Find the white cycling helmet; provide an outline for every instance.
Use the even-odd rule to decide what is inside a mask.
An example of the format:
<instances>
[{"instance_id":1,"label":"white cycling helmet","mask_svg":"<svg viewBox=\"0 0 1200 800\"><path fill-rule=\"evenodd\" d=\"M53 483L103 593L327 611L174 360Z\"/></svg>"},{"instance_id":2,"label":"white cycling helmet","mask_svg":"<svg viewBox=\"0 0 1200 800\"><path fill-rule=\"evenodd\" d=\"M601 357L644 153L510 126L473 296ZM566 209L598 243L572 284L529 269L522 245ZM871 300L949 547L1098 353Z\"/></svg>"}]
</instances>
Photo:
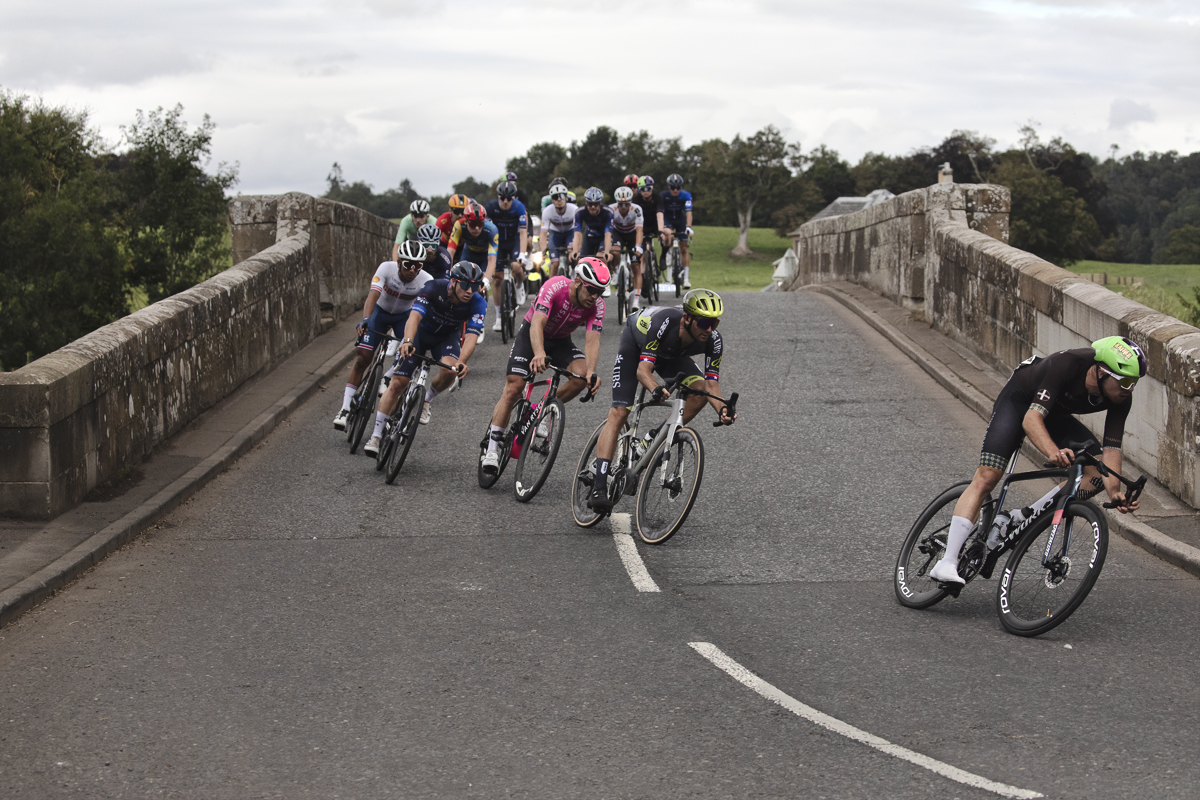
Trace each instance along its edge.
<instances>
[{"instance_id":1,"label":"white cycling helmet","mask_svg":"<svg viewBox=\"0 0 1200 800\"><path fill-rule=\"evenodd\" d=\"M552 185L549 190L549 194L552 199L559 195L565 196L569 196L569 189L565 185L559 184Z\"/></svg>"},{"instance_id":2,"label":"white cycling helmet","mask_svg":"<svg viewBox=\"0 0 1200 800\"><path fill-rule=\"evenodd\" d=\"M427 214L429 211L430 207L428 202L422 199L416 199L410 205L410 211L414 214L418 215Z\"/></svg>"},{"instance_id":3,"label":"white cycling helmet","mask_svg":"<svg viewBox=\"0 0 1200 800\"><path fill-rule=\"evenodd\" d=\"M397 261L424 262L426 253L425 246L416 240L409 239L401 243L398 248Z\"/></svg>"},{"instance_id":4,"label":"white cycling helmet","mask_svg":"<svg viewBox=\"0 0 1200 800\"><path fill-rule=\"evenodd\" d=\"M417 240L423 244L440 244L441 238L441 230L433 223L427 223L418 228L417 233Z\"/></svg>"},{"instance_id":5,"label":"white cycling helmet","mask_svg":"<svg viewBox=\"0 0 1200 800\"><path fill-rule=\"evenodd\" d=\"M618 202L624 202L626 203L631 201L633 197L633 190L627 186L620 186L614 192L614 199Z\"/></svg>"}]
</instances>

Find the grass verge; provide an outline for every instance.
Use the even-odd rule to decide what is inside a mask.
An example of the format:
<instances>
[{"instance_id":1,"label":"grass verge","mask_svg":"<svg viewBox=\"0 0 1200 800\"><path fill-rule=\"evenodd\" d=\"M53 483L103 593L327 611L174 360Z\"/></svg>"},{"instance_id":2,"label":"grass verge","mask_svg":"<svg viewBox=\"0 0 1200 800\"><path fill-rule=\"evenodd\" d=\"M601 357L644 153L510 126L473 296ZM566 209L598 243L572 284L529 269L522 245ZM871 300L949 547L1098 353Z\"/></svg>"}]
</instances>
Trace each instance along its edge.
<instances>
[{"instance_id":1,"label":"grass verge","mask_svg":"<svg viewBox=\"0 0 1200 800\"><path fill-rule=\"evenodd\" d=\"M1200 265L1120 263L1093 261L1079 261L1067 268L1074 273L1106 273L1110 280L1114 277L1143 277L1146 283L1138 286L1107 284L1107 288L1128 298L1193 325L1200 326L1200 317L1183 303L1180 297L1195 306L1198 300L1196 292L1200 287Z\"/></svg>"}]
</instances>

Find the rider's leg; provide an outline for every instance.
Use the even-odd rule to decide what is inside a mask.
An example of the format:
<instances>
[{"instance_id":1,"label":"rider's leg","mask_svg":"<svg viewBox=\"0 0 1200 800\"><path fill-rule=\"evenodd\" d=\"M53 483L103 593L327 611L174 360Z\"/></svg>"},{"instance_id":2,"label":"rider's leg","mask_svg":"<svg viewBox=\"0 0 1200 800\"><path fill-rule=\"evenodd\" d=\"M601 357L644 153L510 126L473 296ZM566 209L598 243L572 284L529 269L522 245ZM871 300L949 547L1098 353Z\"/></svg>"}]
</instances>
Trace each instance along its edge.
<instances>
[{"instance_id":1,"label":"rider's leg","mask_svg":"<svg viewBox=\"0 0 1200 800\"><path fill-rule=\"evenodd\" d=\"M401 397L403 397L411 380L409 376L403 376L397 375L389 384L383 395L380 399L377 411L375 425L372 437L381 435L382 429L386 420L395 410Z\"/></svg>"},{"instance_id":2,"label":"rider's leg","mask_svg":"<svg viewBox=\"0 0 1200 800\"><path fill-rule=\"evenodd\" d=\"M962 547L973 529L983 502L997 484L1003 475L1003 470L991 466L979 465L971 483L959 498L956 503L947 536L947 546L942 558L930 572L930 576L940 581L959 583L964 582L957 573L957 563Z\"/></svg>"},{"instance_id":3,"label":"rider's leg","mask_svg":"<svg viewBox=\"0 0 1200 800\"><path fill-rule=\"evenodd\" d=\"M429 402L441 392L448 388L453 382L456 374L453 368L457 366L458 360L454 355L444 355L439 362L452 369L439 369L437 374L431 378L426 391L425 402Z\"/></svg>"},{"instance_id":4,"label":"rider's leg","mask_svg":"<svg viewBox=\"0 0 1200 800\"><path fill-rule=\"evenodd\" d=\"M684 424L689 424L708 403L708 399L702 396L689 394L686 398L682 416ZM715 381L698 380L685 382L689 387L716 395L718 387Z\"/></svg>"},{"instance_id":5,"label":"rider's leg","mask_svg":"<svg viewBox=\"0 0 1200 800\"><path fill-rule=\"evenodd\" d=\"M576 397L586 388L587 384L584 380L573 378L569 378L566 383L560 385L556 393L556 397L563 402L568 402ZM584 375L586 370L586 361L582 358L575 358L569 364L568 369L573 372L580 375Z\"/></svg>"},{"instance_id":6,"label":"rider's leg","mask_svg":"<svg viewBox=\"0 0 1200 800\"><path fill-rule=\"evenodd\" d=\"M690 264L689 245L685 237L681 237L680 241L683 269L683 285L686 287L690 286Z\"/></svg>"},{"instance_id":7,"label":"rider's leg","mask_svg":"<svg viewBox=\"0 0 1200 800\"><path fill-rule=\"evenodd\" d=\"M349 409L351 400L361 381L364 373L373 356L373 351L359 347L356 351L356 359L352 367L348 381L346 385L341 410L345 411Z\"/></svg>"},{"instance_id":8,"label":"rider's leg","mask_svg":"<svg viewBox=\"0 0 1200 800\"><path fill-rule=\"evenodd\" d=\"M594 487L606 488L611 460L615 452L617 440L629 415L630 409L626 407L614 407L610 409L607 422L598 439L596 449L596 473Z\"/></svg>"},{"instance_id":9,"label":"rider's leg","mask_svg":"<svg viewBox=\"0 0 1200 800\"><path fill-rule=\"evenodd\" d=\"M518 401L525 383L524 379L519 375L509 374L507 378L502 394L494 409L490 429L492 433L503 432L508 424L512 409ZM499 447L495 437L490 437L488 447L489 453Z\"/></svg>"}]
</instances>

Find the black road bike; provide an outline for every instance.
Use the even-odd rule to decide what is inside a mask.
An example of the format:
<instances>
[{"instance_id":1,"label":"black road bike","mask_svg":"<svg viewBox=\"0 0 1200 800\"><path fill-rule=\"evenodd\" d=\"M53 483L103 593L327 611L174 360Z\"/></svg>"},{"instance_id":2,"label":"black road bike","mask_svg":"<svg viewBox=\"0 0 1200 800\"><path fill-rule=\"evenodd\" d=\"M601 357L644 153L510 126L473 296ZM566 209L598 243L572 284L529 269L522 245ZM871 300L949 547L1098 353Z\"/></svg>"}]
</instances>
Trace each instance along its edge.
<instances>
[{"instance_id":1,"label":"black road bike","mask_svg":"<svg viewBox=\"0 0 1200 800\"><path fill-rule=\"evenodd\" d=\"M611 282L616 283L617 301L617 322L619 326L624 323L629 314L631 301L634 293L633 287L632 256L628 249L622 248L615 273Z\"/></svg>"},{"instance_id":2,"label":"black road bike","mask_svg":"<svg viewBox=\"0 0 1200 800\"><path fill-rule=\"evenodd\" d=\"M642 294L646 301L645 305L651 305L659 300L659 283L661 279L660 266L655 251L653 239L646 239L644 243L642 270L642 279L643 283Z\"/></svg>"},{"instance_id":3,"label":"black road bike","mask_svg":"<svg viewBox=\"0 0 1200 800\"><path fill-rule=\"evenodd\" d=\"M350 454L356 454L367 426L374 422L379 393L379 387L386 369L385 365L387 344L395 338L384 334L376 334L379 338L370 362L357 389L352 397L346 421L347 440L350 444Z\"/></svg>"},{"instance_id":4,"label":"black road bike","mask_svg":"<svg viewBox=\"0 0 1200 800\"><path fill-rule=\"evenodd\" d=\"M980 509L979 520L963 548L957 567L959 576L969 583L976 577L990 578L1001 555L1009 553L997 590L996 607L1003 628L1017 636L1034 637L1053 629L1079 608L1097 580L1106 558L1109 530L1106 516L1090 502L1077 499L1085 467L1093 466L1104 476L1112 475L1129 489L1127 502L1135 501L1144 488L1146 477L1131 482L1106 466L1088 446L1070 443L1076 460L1063 469L1046 462L1047 469L1013 474L1017 453L1011 458L996 498L989 497ZM949 596L957 597L964 585L934 581L927 574L943 555L954 505L970 484L969 480L949 487L930 503L915 522L901 546L894 574L895 595L902 605L916 609L929 608ZM1001 512L1011 483L1048 478L1067 478L1067 484L1047 507L1008 530L988 548L989 535L997 518L1007 519L1009 512ZM1104 508L1114 508L1116 503L1105 503Z\"/></svg>"},{"instance_id":5,"label":"black road bike","mask_svg":"<svg viewBox=\"0 0 1200 800\"><path fill-rule=\"evenodd\" d=\"M511 261L506 259L501 259L502 263L498 263L497 268L502 270L503 277L500 286L497 310L501 323L501 330L502 342L506 343L515 337L515 322L518 309L515 281L512 276Z\"/></svg>"},{"instance_id":6,"label":"black road bike","mask_svg":"<svg viewBox=\"0 0 1200 800\"><path fill-rule=\"evenodd\" d=\"M390 485L394 482L404 464L418 429L431 366L453 371L455 369L424 355L413 355L421 367L411 380L404 396L384 425L379 450L376 457L376 471L384 471L386 483Z\"/></svg>"}]
</instances>

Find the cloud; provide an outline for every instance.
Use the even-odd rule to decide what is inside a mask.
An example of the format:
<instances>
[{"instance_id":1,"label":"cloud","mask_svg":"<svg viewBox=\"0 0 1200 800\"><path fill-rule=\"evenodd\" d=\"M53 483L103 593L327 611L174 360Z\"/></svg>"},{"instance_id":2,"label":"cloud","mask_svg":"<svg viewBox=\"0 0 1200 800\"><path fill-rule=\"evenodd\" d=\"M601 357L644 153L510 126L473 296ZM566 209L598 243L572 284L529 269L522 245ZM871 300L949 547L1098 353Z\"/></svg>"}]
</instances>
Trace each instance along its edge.
<instances>
[{"instance_id":1,"label":"cloud","mask_svg":"<svg viewBox=\"0 0 1200 800\"><path fill-rule=\"evenodd\" d=\"M1109 115L1109 128L1118 130L1125 128L1134 123L1141 122L1153 122L1157 119L1157 115L1150 106L1126 98L1119 98L1112 102Z\"/></svg>"}]
</instances>

